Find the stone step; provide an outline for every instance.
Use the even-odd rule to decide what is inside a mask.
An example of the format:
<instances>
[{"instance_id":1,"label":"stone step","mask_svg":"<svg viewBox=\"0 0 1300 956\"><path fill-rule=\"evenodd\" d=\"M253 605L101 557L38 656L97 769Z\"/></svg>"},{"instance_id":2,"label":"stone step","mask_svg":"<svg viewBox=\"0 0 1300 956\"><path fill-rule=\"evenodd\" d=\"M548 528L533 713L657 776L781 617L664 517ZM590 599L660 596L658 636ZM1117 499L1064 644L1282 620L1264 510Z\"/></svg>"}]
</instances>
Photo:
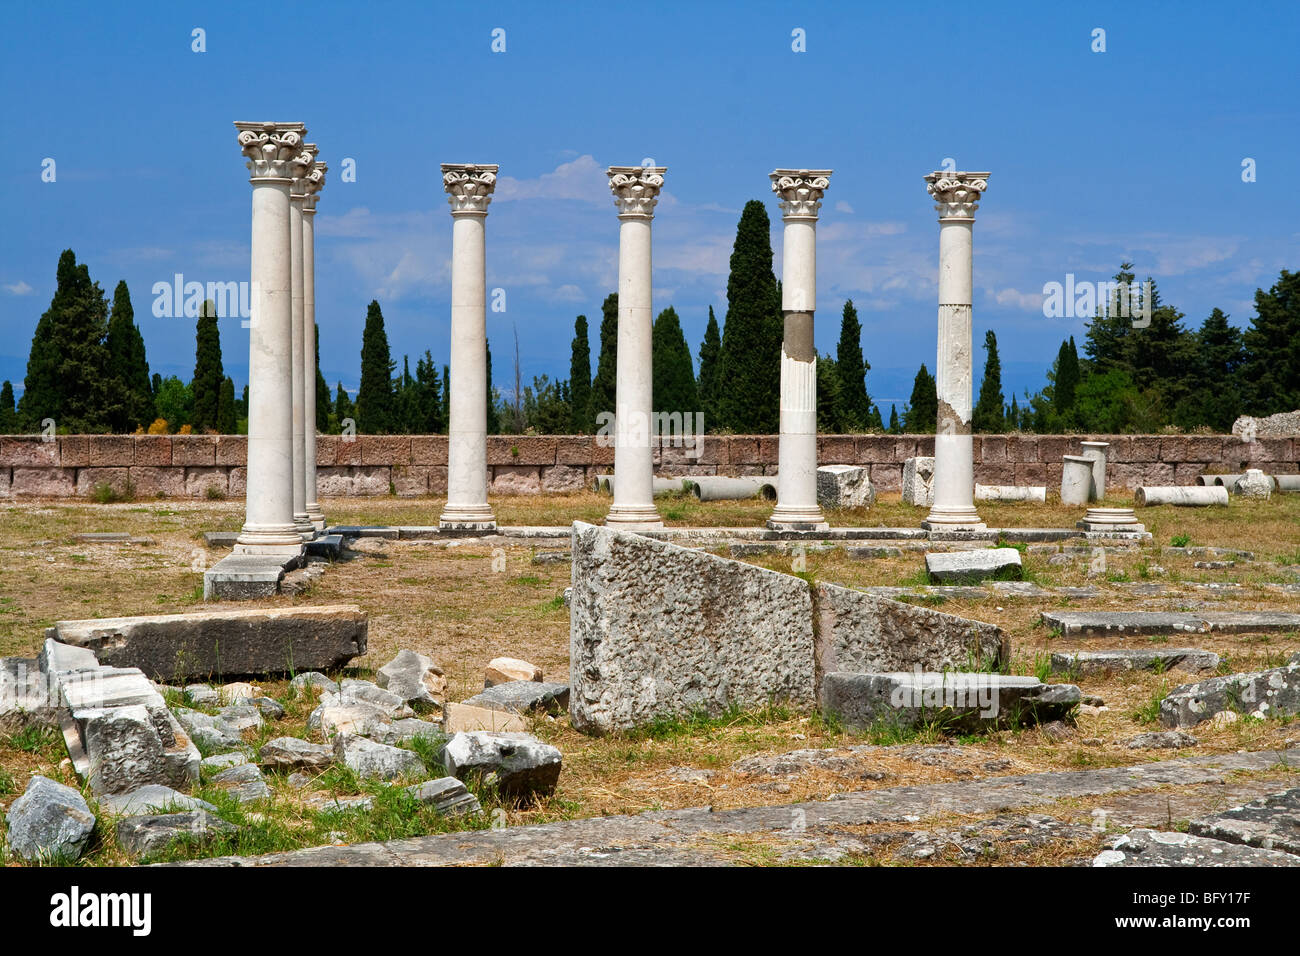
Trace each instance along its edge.
<instances>
[{"instance_id":1,"label":"stone step","mask_svg":"<svg viewBox=\"0 0 1300 956\"><path fill-rule=\"evenodd\" d=\"M1225 634L1300 631L1300 614L1275 611L1171 612L1159 611L1043 611L1041 620L1050 628L1058 629L1065 637L1084 637L1118 635L1142 635L1184 633L1220 633Z\"/></svg>"},{"instance_id":2,"label":"stone step","mask_svg":"<svg viewBox=\"0 0 1300 956\"><path fill-rule=\"evenodd\" d=\"M1162 648L1158 649L1120 649L1089 651L1059 652L1051 654L1051 668L1053 673L1071 673L1083 675L1111 671L1180 669L1189 671L1212 670L1220 664L1220 655L1194 648Z\"/></svg>"}]
</instances>

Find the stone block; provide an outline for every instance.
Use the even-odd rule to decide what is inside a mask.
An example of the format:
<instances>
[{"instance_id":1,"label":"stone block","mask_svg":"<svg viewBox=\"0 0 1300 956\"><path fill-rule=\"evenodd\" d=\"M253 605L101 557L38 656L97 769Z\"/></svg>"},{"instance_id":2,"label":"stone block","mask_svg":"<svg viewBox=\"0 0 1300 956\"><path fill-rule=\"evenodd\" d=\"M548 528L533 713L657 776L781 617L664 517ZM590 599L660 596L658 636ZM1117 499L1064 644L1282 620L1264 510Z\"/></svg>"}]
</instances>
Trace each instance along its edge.
<instances>
[{"instance_id":1,"label":"stone block","mask_svg":"<svg viewBox=\"0 0 1300 956\"><path fill-rule=\"evenodd\" d=\"M525 495L540 494L542 486L539 466L506 464L492 465L492 478L489 489L491 494L500 495Z\"/></svg>"},{"instance_id":2,"label":"stone block","mask_svg":"<svg viewBox=\"0 0 1300 956\"><path fill-rule=\"evenodd\" d=\"M902 487L903 465L888 463L873 463L870 467L870 475L873 486L879 491L900 491Z\"/></svg>"},{"instance_id":3,"label":"stone block","mask_svg":"<svg viewBox=\"0 0 1300 956\"><path fill-rule=\"evenodd\" d=\"M983 485L996 486L1004 486L1015 485L1015 464L1004 460L1002 461L985 462L975 467L976 480Z\"/></svg>"},{"instance_id":4,"label":"stone block","mask_svg":"<svg viewBox=\"0 0 1300 956\"><path fill-rule=\"evenodd\" d=\"M340 666L367 651L367 615L353 604L329 606L205 612L183 614L62 621L47 629L46 637L94 652L102 664L123 667L137 667L156 680L168 681L191 676L228 676L267 675L306 670L325 670Z\"/></svg>"},{"instance_id":5,"label":"stone block","mask_svg":"<svg viewBox=\"0 0 1300 956\"><path fill-rule=\"evenodd\" d=\"M1003 463L1008 461L1008 437L1000 435L982 435L975 438L980 450L978 460L986 466L995 463Z\"/></svg>"},{"instance_id":6,"label":"stone block","mask_svg":"<svg viewBox=\"0 0 1300 956\"><path fill-rule=\"evenodd\" d=\"M132 436L124 435L94 435L88 437L88 449L89 465L93 467L124 467L134 464L134 440Z\"/></svg>"},{"instance_id":7,"label":"stone block","mask_svg":"<svg viewBox=\"0 0 1300 956\"><path fill-rule=\"evenodd\" d=\"M91 465L89 448L90 436L79 435L75 436L62 436L57 439L58 449L58 463L64 467L87 467Z\"/></svg>"},{"instance_id":8,"label":"stone block","mask_svg":"<svg viewBox=\"0 0 1300 956\"><path fill-rule=\"evenodd\" d=\"M586 483L586 473L584 467L565 464L555 464L557 465L541 468L541 489L548 492L575 492L584 490Z\"/></svg>"},{"instance_id":9,"label":"stone block","mask_svg":"<svg viewBox=\"0 0 1300 956\"><path fill-rule=\"evenodd\" d=\"M59 703L57 689L39 666L36 659L16 658L0 658L0 734L7 735L35 726L57 726Z\"/></svg>"},{"instance_id":10,"label":"stone block","mask_svg":"<svg viewBox=\"0 0 1300 956\"><path fill-rule=\"evenodd\" d=\"M487 464L491 466L530 466L553 465L557 463L557 439L552 436L487 436Z\"/></svg>"},{"instance_id":11,"label":"stone block","mask_svg":"<svg viewBox=\"0 0 1300 956\"><path fill-rule=\"evenodd\" d=\"M1136 463L1141 462L1156 462L1160 460L1161 443L1162 439L1157 436L1133 436L1130 440L1130 445L1123 457L1124 461Z\"/></svg>"},{"instance_id":12,"label":"stone block","mask_svg":"<svg viewBox=\"0 0 1300 956\"><path fill-rule=\"evenodd\" d=\"M128 471L128 477L137 498L181 497L186 495L184 469L167 466L133 466Z\"/></svg>"},{"instance_id":13,"label":"stone block","mask_svg":"<svg viewBox=\"0 0 1300 956\"><path fill-rule=\"evenodd\" d=\"M31 778L23 794L13 802L6 815L8 849L20 860L33 863L72 863L82 855L94 831L96 820L81 794L72 788L37 774Z\"/></svg>"},{"instance_id":14,"label":"stone block","mask_svg":"<svg viewBox=\"0 0 1300 956\"><path fill-rule=\"evenodd\" d=\"M1177 668L1191 671L1210 670L1218 667L1221 658L1217 654L1193 648L1172 648L1140 649L1136 648L1092 651L1055 652L1051 656L1051 668L1053 672L1086 675L1098 673L1138 670L1156 670L1165 671Z\"/></svg>"},{"instance_id":15,"label":"stone block","mask_svg":"<svg viewBox=\"0 0 1300 956\"><path fill-rule=\"evenodd\" d=\"M1187 831L1195 835L1241 845L1285 852L1300 857L1300 787L1269 795L1219 813L1191 821Z\"/></svg>"},{"instance_id":16,"label":"stone block","mask_svg":"<svg viewBox=\"0 0 1300 956\"><path fill-rule=\"evenodd\" d=\"M353 771L363 779L375 779L389 781L405 777L416 777L424 774L424 763L415 752L374 742L363 737L340 732L335 738L333 748L335 761Z\"/></svg>"},{"instance_id":17,"label":"stone block","mask_svg":"<svg viewBox=\"0 0 1300 956\"><path fill-rule=\"evenodd\" d=\"M135 445L133 459L133 466L164 467L172 465L172 441L171 436L161 435L143 435L134 437Z\"/></svg>"},{"instance_id":18,"label":"stone block","mask_svg":"<svg viewBox=\"0 0 1300 956\"><path fill-rule=\"evenodd\" d=\"M357 466L362 464L362 436L350 435L343 435L338 438L335 449L335 465L340 466Z\"/></svg>"},{"instance_id":19,"label":"stone block","mask_svg":"<svg viewBox=\"0 0 1300 956\"><path fill-rule=\"evenodd\" d=\"M851 456L842 463L867 465L882 464L900 464L909 455L897 456L898 439L894 436L884 435L861 435L854 438L854 449Z\"/></svg>"},{"instance_id":20,"label":"stone block","mask_svg":"<svg viewBox=\"0 0 1300 956\"><path fill-rule=\"evenodd\" d=\"M433 466L428 466L428 475L429 493L432 495L444 495L447 493L448 477L448 468L444 465L437 465Z\"/></svg>"},{"instance_id":21,"label":"stone block","mask_svg":"<svg viewBox=\"0 0 1300 956\"><path fill-rule=\"evenodd\" d=\"M401 649L394 658L378 670L376 678L377 685L393 694L403 701L414 705L441 706L445 697L447 683L442 669L430 658L408 649Z\"/></svg>"},{"instance_id":22,"label":"stone block","mask_svg":"<svg viewBox=\"0 0 1300 956\"><path fill-rule=\"evenodd\" d=\"M443 721L443 732L449 735L465 732L486 731L499 731L504 732L523 731L527 729L527 723L516 713L503 709L456 702L449 702L445 707Z\"/></svg>"},{"instance_id":23,"label":"stone block","mask_svg":"<svg viewBox=\"0 0 1300 956\"><path fill-rule=\"evenodd\" d=\"M73 497L75 493L75 480L76 470L53 467L17 467L12 468L10 491L12 497Z\"/></svg>"},{"instance_id":24,"label":"stone block","mask_svg":"<svg viewBox=\"0 0 1300 956\"><path fill-rule=\"evenodd\" d=\"M738 435L730 437L728 452L728 462L733 465L762 465L764 461L760 453L758 436L742 436Z\"/></svg>"},{"instance_id":25,"label":"stone block","mask_svg":"<svg viewBox=\"0 0 1300 956\"><path fill-rule=\"evenodd\" d=\"M1187 728L1208 720L1224 710L1264 719L1300 715L1300 654L1287 666L1251 673L1228 675L1174 688L1160 704L1161 720L1168 727Z\"/></svg>"},{"instance_id":26,"label":"stone block","mask_svg":"<svg viewBox=\"0 0 1300 956\"><path fill-rule=\"evenodd\" d=\"M19 466L56 467L60 465L60 448L57 440L47 440L40 436L0 436L0 462L15 468Z\"/></svg>"},{"instance_id":27,"label":"stone block","mask_svg":"<svg viewBox=\"0 0 1300 956\"><path fill-rule=\"evenodd\" d=\"M1059 484L1060 473L1058 464L1058 470L1050 482L1047 464L1042 462L1019 462L1015 464L1014 483L1020 485L1040 485Z\"/></svg>"},{"instance_id":28,"label":"stone block","mask_svg":"<svg viewBox=\"0 0 1300 956\"><path fill-rule=\"evenodd\" d=\"M856 448L856 441L853 436L839 435L819 435L817 441L817 462L831 464L856 464L858 460Z\"/></svg>"},{"instance_id":29,"label":"stone block","mask_svg":"<svg viewBox=\"0 0 1300 956\"><path fill-rule=\"evenodd\" d=\"M316 439L316 458L317 466L331 466L336 464L337 448L340 438L335 435L317 434Z\"/></svg>"},{"instance_id":30,"label":"stone block","mask_svg":"<svg viewBox=\"0 0 1300 956\"><path fill-rule=\"evenodd\" d=\"M391 468L390 475L395 494L400 497L420 497L429 494L428 467L415 465L396 465Z\"/></svg>"},{"instance_id":31,"label":"stone block","mask_svg":"<svg viewBox=\"0 0 1300 956\"><path fill-rule=\"evenodd\" d=\"M484 688L488 688L498 685L518 681L541 682L543 678L543 670L532 663L520 659L502 656L492 659L485 668Z\"/></svg>"},{"instance_id":32,"label":"stone block","mask_svg":"<svg viewBox=\"0 0 1300 956\"><path fill-rule=\"evenodd\" d=\"M1018 463L1030 463L1040 461L1038 450L1038 441L1036 437L1030 436L1013 435L1007 437L1007 460Z\"/></svg>"},{"instance_id":33,"label":"stone block","mask_svg":"<svg viewBox=\"0 0 1300 956\"><path fill-rule=\"evenodd\" d=\"M75 494L80 497L87 497L93 494L97 486L106 485L119 495L125 495L128 490L129 469L125 467L92 467L76 469Z\"/></svg>"},{"instance_id":34,"label":"stone block","mask_svg":"<svg viewBox=\"0 0 1300 956\"><path fill-rule=\"evenodd\" d=\"M116 832L119 845L128 852L142 857L165 851L175 840L201 841L218 834L227 834L235 832L237 827L203 808L179 813L133 816L117 821Z\"/></svg>"},{"instance_id":35,"label":"stone block","mask_svg":"<svg viewBox=\"0 0 1300 956\"><path fill-rule=\"evenodd\" d=\"M866 468L859 465L821 465L817 469L817 497L819 505L824 508L869 508L874 504L876 495Z\"/></svg>"},{"instance_id":36,"label":"stone block","mask_svg":"<svg viewBox=\"0 0 1300 956\"><path fill-rule=\"evenodd\" d=\"M0 467L0 499L12 497L12 487L11 482L12 476L11 469L7 467Z\"/></svg>"},{"instance_id":37,"label":"stone block","mask_svg":"<svg viewBox=\"0 0 1300 956\"><path fill-rule=\"evenodd\" d=\"M446 435L411 436L411 460L413 464L427 466L439 465L444 466L448 464L448 440Z\"/></svg>"},{"instance_id":38,"label":"stone block","mask_svg":"<svg viewBox=\"0 0 1300 956\"><path fill-rule=\"evenodd\" d=\"M247 488L247 468L242 466L235 466L228 469L228 493L231 498L245 497Z\"/></svg>"},{"instance_id":39,"label":"stone block","mask_svg":"<svg viewBox=\"0 0 1300 956\"><path fill-rule=\"evenodd\" d=\"M344 467L317 467L317 488L319 496L328 497L346 497L352 494L353 482L350 468Z\"/></svg>"},{"instance_id":40,"label":"stone block","mask_svg":"<svg viewBox=\"0 0 1300 956\"><path fill-rule=\"evenodd\" d=\"M927 572L931 581L937 584L954 584L973 583L992 578L1007 580L1019 580L1022 575L1022 564L1019 551L1015 548L1005 547L949 552L932 552L925 555Z\"/></svg>"},{"instance_id":41,"label":"stone block","mask_svg":"<svg viewBox=\"0 0 1300 956\"><path fill-rule=\"evenodd\" d=\"M225 466L247 466L247 449L248 441L247 436L231 435L217 436L214 457L214 464Z\"/></svg>"},{"instance_id":42,"label":"stone block","mask_svg":"<svg viewBox=\"0 0 1300 956\"><path fill-rule=\"evenodd\" d=\"M449 774L461 780L477 778L483 785L496 788L504 795L517 798L553 793L561 771L562 758L559 750L525 733L470 732L456 734L443 750L444 763Z\"/></svg>"},{"instance_id":43,"label":"stone block","mask_svg":"<svg viewBox=\"0 0 1300 956\"><path fill-rule=\"evenodd\" d=\"M172 442L172 464L177 465L202 467L216 465L217 435L175 435L170 438Z\"/></svg>"},{"instance_id":44,"label":"stone block","mask_svg":"<svg viewBox=\"0 0 1300 956\"><path fill-rule=\"evenodd\" d=\"M556 463L572 466L586 466L595 464L594 449L596 439L592 436L559 436L557 440Z\"/></svg>"},{"instance_id":45,"label":"stone block","mask_svg":"<svg viewBox=\"0 0 1300 956\"><path fill-rule=\"evenodd\" d=\"M396 435L358 435L361 454L360 464L367 466L382 465L386 466L399 465L407 465L412 464L411 437Z\"/></svg>"},{"instance_id":46,"label":"stone block","mask_svg":"<svg viewBox=\"0 0 1300 956\"><path fill-rule=\"evenodd\" d=\"M902 480L902 499L904 503L920 507L930 507L933 503L933 487L934 461L933 457L914 457L906 460L903 465Z\"/></svg>"},{"instance_id":47,"label":"stone block","mask_svg":"<svg viewBox=\"0 0 1300 956\"><path fill-rule=\"evenodd\" d=\"M558 715L568 710L570 693L568 684L547 683L528 681L516 681L493 686L465 701L463 705L526 714L547 713Z\"/></svg>"},{"instance_id":48,"label":"stone block","mask_svg":"<svg viewBox=\"0 0 1300 956\"><path fill-rule=\"evenodd\" d=\"M201 499L213 496L223 498L229 496L229 476L226 468L212 467L186 467L184 471L185 479L185 491L188 496Z\"/></svg>"},{"instance_id":49,"label":"stone block","mask_svg":"<svg viewBox=\"0 0 1300 956\"><path fill-rule=\"evenodd\" d=\"M390 494L393 490L392 483L391 466L375 466L355 466L351 468L351 494L358 496L381 496Z\"/></svg>"}]
</instances>

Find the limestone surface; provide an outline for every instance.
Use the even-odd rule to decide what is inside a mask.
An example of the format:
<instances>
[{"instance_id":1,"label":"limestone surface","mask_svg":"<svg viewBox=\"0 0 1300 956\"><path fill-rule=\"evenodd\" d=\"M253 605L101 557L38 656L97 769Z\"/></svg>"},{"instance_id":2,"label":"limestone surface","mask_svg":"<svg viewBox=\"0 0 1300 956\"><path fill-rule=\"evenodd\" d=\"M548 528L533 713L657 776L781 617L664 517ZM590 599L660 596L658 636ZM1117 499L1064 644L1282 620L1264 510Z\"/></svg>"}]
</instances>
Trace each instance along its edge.
<instances>
[{"instance_id":1,"label":"limestone surface","mask_svg":"<svg viewBox=\"0 0 1300 956\"><path fill-rule=\"evenodd\" d=\"M1044 684L1035 678L975 672L912 672L884 673L827 673L821 684L821 700L824 711L836 715L847 728L861 730L880 724L908 728L939 720L946 729L975 729L992 726L1005 727L1067 719L1082 700L1078 686L1066 684Z\"/></svg>"},{"instance_id":2,"label":"limestone surface","mask_svg":"<svg viewBox=\"0 0 1300 956\"><path fill-rule=\"evenodd\" d=\"M1300 787L1271 795L1211 816L1191 821L1188 832L1196 835L1248 846L1300 855Z\"/></svg>"},{"instance_id":3,"label":"limestone surface","mask_svg":"<svg viewBox=\"0 0 1300 956\"><path fill-rule=\"evenodd\" d=\"M1300 713L1300 653L1288 665L1259 672L1223 676L1174 688L1160 704L1161 720L1166 726L1181 728L1192 727L1222 712L1240 713L1263 719L1293 716Z\"/></svg>"},{"instance_id":4,"label":"limestone surface","mask_svg":"<svg viewBox=\"0 0 1300 956\"><path fill-rule=\"evenodd\" d=\"M373 742L365 738L350 734L340 734L334 740L334 755L336 761L352 770L364 779L393 780L403 776L415 776L423 774L424 766L419 756L411 751Z\"/></svg>"},{"instance_id":5,"label":"limestone surface","mask_svg":"<svg viewBox=\"0 0 1300 956\"><path fill-rule=\"evenodd\" d=\"M43 776L32 776L23 794L14 801L6 815L8 849L21 859L30 862L53 861L72 862L81 856L93 832L96 820L83 797L76 790Z\"/></svg>"},{"instance_id":6,"label":"limestone surface","mask_svg":"<svg viewBox=\"0 0 1300 956\"><path fill-rule=\"evenodd\" d=\"M436 665L432 659L408 649L401 649L394 658L378 670L376 684L412 706L440 707L444 699L446 690L446 679L441 668Z\"/></svg>"},{"instance_id":7,"label":"limestone surface","mask_svg":"<svg viewBox=\"0 0 1300 956\"><path fill-rule=\"evenodd\" d=\"M132 816L119 820L116 826L116 833L119 844L129 852L142 856L165 850L176 839L204 839L218 833L233 833L237 828L233 825L205 809L199 809L178 813Z\"/></svg>"},{"instance_id":8,"label":"limestone surface","mask_svg":"<svg viewBox=\"0 0 1300 956\"><path fill-rule=\"evenodd\" d=\"M817 503L824 508L869 508L875 503L876 492L870 481L868 468L850 465L824 465L817 468Z\"/></svg>"},{"instance_id":9,"label":"limestone surface","mask_svg":"<svg viewBox=\"0 0 1300 956\"><path fill-rule=\"evenodd\" d=\"M1300 857L1277 851L1237 845L1188 833L1157 831L1138 827L1120 838L1094 858L1093 867L1212 867L1245 866L1286 867L1300 866Z\"/></svg>"},{"instance_id":10,"label":"limestone surface","mask_svg":"<svg viewBox=\"0 0 1300 956\"><path fill-rule=\"evenodd\" d=\"M930 507L933 503L933 491L934 457L913 457L905 460L903 468L902 485L902 499L904 503L916 506Z\"/></svg>"},{"instance_id":11,"label":"limestone surface","mask_svg":"<svg viewBox=\"0 0 1300 956\"><path fill-rule=\"evenodd\" d=\"M989 548L964 551L926 553L926 568L932 582L941 584L962 583L971 583L997 577L1019 579L1022 573L1022 563L1020 553L1016 548Z\"/></svg>"},{"instance_id":12,"label":"limestone surface","mask_svg":"<svg viewBox=\"0 0 1300 956\"><path fill-rule=\"evenodd\" d=\"M479 732L457 733L443 750L443 760L448 773L463 781L473 775L489 786L496 786L502 794L515 797L553 793L561 770L562 758L560 751L525 733Z\"/></svg>"}]
</instances>

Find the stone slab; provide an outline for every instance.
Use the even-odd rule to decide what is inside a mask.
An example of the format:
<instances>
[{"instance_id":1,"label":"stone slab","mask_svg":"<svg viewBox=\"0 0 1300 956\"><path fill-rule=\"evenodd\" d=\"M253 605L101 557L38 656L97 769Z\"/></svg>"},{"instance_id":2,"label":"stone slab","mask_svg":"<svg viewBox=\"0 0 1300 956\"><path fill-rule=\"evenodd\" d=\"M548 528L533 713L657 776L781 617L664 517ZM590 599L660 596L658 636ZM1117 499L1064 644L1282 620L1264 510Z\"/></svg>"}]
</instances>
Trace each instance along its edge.
<instances>
[{"instance_id":1,"label":"stone slab","mask_svg":"<svg viewBox=\"0 0 1300 956\"><path fill-rule=\"evenodd\" d=\"M1094 858L1093 867L1286 867L1300 866L1300 857L1277 851L1237 845L1188 833L1135 829L1117 840Z\"/></svg>"},{"instance_id":2,"label":"stone slab","mask_svg":"<svg viewBox=\"0 0 1300 956\"><path fill-rule=\"evenodd\" d=\"M1300 787L1274 794L1222 812L1191 821L1188 831L1195 835L1242 845L1300 855Z\"/></svg>"},{"instance_id":3,"label":"stone slab","mask_svg":"<svg viewBox=\"0 0 1300 956\"><path fill-rule=\"evenodd\" d=\"M1094 674L1110 671L1117 672L1133 670L1166 670L1179 669L1192 671L1211 670L1218 667L1221 658L1217 654L1194 648L1159 648L1155 649L1122 649L1091 651L1056 652L1051 655L1051 668L1054 673Z\"/></svg>"},{"instance_id":4,"label":"stone slab","mask_svg":"<svg viewBox=\"0 0 1300 956\"><path fill-rule=\"evenodd\" d=\"M272 557L243 554L230 554L204 572L204 601L237 600L251 600L274 596L278 591L286 570L298 566L298 557Z\"/></svg>"},{"instance_id":5,"label":"stone slab","mask_svg":"<svg viewBox=\"0 0 1300 956\"><path fill-rule=\"evenodd\" d=\"M488 707L465 703L450 702L446 705L442 725L444 733L451 735L463 732L486 731L498 731L507 732L524 731L528 729L526 721L518 714L507 709L496 707Z\"/></svg>"},{"instance_id":6,"label":"stone slab","mask_svg":"<svg viewBox=\"0 0 1300 956\"><path fill-rule=\"evenodd\" d=\"M57 726L59 705L57 691L51 680L42 672L36 658L0 658L0 734L12 734L33 726Z\"/></svg>"},{"instance_id":7,"label":"stone slab","mask_svg":"<svg viewBox=\"0 0 1300 956\"><path fill-rule=\"evenodd\" d=\"M513 681L492 686L481 693L466 700L463 705L510 711L518 714L541 713L559 714L568 710L570 693L568 684L527 681Z\"/></svg>"},{"instance_id":8,"label":"stone slab","mask_svg":"<svg viewBox=\"0 0 1300 956\"><path fill-rule=\"evenodd\" d=\"M1300 715L1300 654L1296 654L1288 665L1259 672L1228 675L1176 687L1160 703L1161 720L1166 726L1181 728L1192 727L1224 711L1265 719Z\"/></svg>"},{"instance_id":9,"label":"stone slab","mask_svg":"<svg viewBox=\"0 0 1300 956\"><path fill-rule=\"evenodd\" d=\"M237 542L240 532L236 531L210 531L204 533L205 544L209 547L216 548L233 548Z\"/></svg>"},{"instance_id":10,"label":"stone slab","mask_svg":"<svg viewBox=\"0 0 1300 956\"><path fill-rule=\"evenodd\" d=\"M323 557L333 560L338 559L342 552L343 536L339 534L321 534L305 545L306 554L310 556Z\"/></svg>"},{"instance_id":11,"label":"stone slab","mask_svg":"<svg viewBox=\"0 0 1300 956\"><path fill-rule=\"evenodd\" d=\"M330 670L366 652L368 627L367 615L354 605L325 606L225 611L205 611L185 614L62 621L47 629L47 637L94 652L102 663L122 667L137 667L153 678L167 682L188 677L269 675L312 670Z\"/></svg>"},{"instance_id":12,"label":"stone slab","mask_svg":"<svg viewBox=\"0 0 1300 956\"><path fill-rule=\"evenodd\" d=\"M390 526L363 526L348 525L344 526L333 526L327 529L326 534L335 534L345 537L374 537L396 540L399 536L399 528Z\"/></svg>"},{"instance_id":13,"label":"stone slab","mask_svg":"<svg viewBox=\"0 0 1300 956\"><path fill-rule=\"evenodd\" d=\"M1224 633L1287 632L1300 630L1300 614L1270 611L1191 612L1135 611L1131 612L1095 611L1044 611L1041 618L1049 628L1057 628L1065 637L1085 637L1119 635L1148 635L1182 633Z\"/></svg>"},{"instance_id":14,"label":"stone slab","mask_svg":"<svg viewBox=\"0 0 1300 956\"><path fill-rule=\"evenodd\" d=\"M931 581L942 584L965 583L976 583L990 578L1019 579L1022 573L1021 553L1015 548L989 548L950 552L932 552L926 554L926 568Z\"/></svg>"}]
</instances>

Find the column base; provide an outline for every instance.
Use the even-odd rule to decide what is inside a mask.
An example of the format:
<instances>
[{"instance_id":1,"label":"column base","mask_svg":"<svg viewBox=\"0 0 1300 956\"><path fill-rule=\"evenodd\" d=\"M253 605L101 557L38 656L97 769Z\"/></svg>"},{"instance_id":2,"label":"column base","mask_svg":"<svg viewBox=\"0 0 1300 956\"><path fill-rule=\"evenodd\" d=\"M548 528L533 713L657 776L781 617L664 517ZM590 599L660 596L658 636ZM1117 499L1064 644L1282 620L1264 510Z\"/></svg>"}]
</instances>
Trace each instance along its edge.
<instances>
[{"instance_id":1,"label":"column base","mask_svg":"<svg viewBox=\"0 0 1300 956\"><path fill-rule=\"evenodd\" d=\"M236 540L232 553L280 558L299 557L304 551L304 542L302 536L292 524L252 527L246 525Z\"/></svg>"},{"instance_id":2,"label":"column base","mask_svg":"<svg viewBox=\"0 0 1300 956\"><path fill-rule=\"evenodd\" d=\"M987 529L986 524L981 520L974 506L958 507L933 508L921 525L924 530L933 531L982 531Z\"/></svg>"},{"instance_id":3,"label":"column base","mask_svg":"<svg viewBox=\"0 0 1300 956\"><path fill-rule=\"evenodd\" d=\"M315 537L316 531L310 517L306 512L294 514L294 526L304 542L308 542Z\"/></svg>"},{"instance_id":4,"label":"column base","mask_svg":"<svg viewBox=\"0 0 1300 956\"><path fill-rule=\"evenodd\" d=\"M614 504L604 520L604 526L631 531L656 530L665 528L661 517L653 505L624 505Z\"/></svg>"},{"instance_id":5,"label":"column base","mask_svg":"<svg viewBox=\"0 0 1300 956\"><path fill-rule=\"evenodd\" d=\"M326 519L319 505L320 504L309 503L307 507L308 516L311 523L317 534L323 533L326 526Z\"/></svg>"},{"instance_id":6,"label":"column base","mask_svg":"<svg viewBox=\"0 0 1300 956\"><path fill-rule=\"evenodd\" d=\"M485 503L477 505L447 505L439 518L439 530L460 532L471 531L495 531L497 527L495 516L489 505Z\"/></svg>"},{"instance_id":7,"label":"column base","mask_svg":"<svg viewBox=\"0 0 1300 956\"><path fill-rule=\"evenodd\" d=\"M1125 508L1088 508L1083 520L1079 521L1075 526L1088 532L1146 532L1145 525L1139 522L1133 509Z\"/></svg>"},{"instance_id":8,"label":"column base","mask_svg":"<svg viewBox=\"0 0 1300 956\"><path fill-rule=\"evenodd\" d=\"M766 523L767 529L783 531L829 531L829 525L819 507L815 508L787 507L778 505Z\"/></svg>"}]
</instances>

